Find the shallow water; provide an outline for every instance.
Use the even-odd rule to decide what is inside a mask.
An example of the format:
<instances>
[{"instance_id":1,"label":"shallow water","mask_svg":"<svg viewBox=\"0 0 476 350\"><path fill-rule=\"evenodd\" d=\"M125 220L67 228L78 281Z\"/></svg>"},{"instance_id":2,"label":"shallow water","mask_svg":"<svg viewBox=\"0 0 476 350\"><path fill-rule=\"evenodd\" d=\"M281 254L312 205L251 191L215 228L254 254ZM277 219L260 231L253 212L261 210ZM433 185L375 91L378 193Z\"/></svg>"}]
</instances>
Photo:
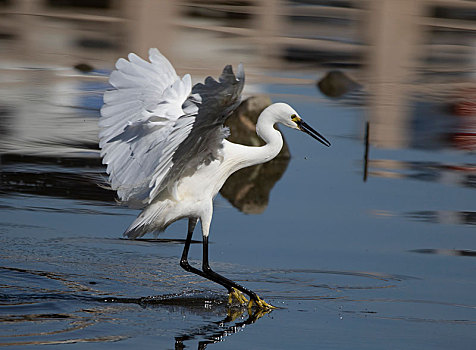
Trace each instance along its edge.
<instances>
[{"instance_id":1,"label":"shallow water","mask_svg":"<svg viewBox=\"0 0 476 350\"><path fill-rule=\"evenodd\" d=\"M273 101L285 100L333 144L329 149L293 130L282 130L292 158L274 165L269 197L261 193L247 209L260 215L245 214L221 194L216 200L210 239L211 264L215 270L253 290L278 308L268 313L249 314L245 308L227 306L226 290L180 269L179 263L187 222L177 222L158 237L132 241L120 237L139 212L116 204L114 194L100 186L106 176L97 151L97 118L110 61L94 73L82 74L58 67L3 65L0 87L0 178L0 345L34 349L41 345L68 344L77 348L157 348L288 349L345 348L468 349L476 342L475 217L476 164L470 136L458 143L451 141L474 125L474 110L467 120L450 112L442 98L441 85L410 97L411 121L402 125L368 117L366 91L341 99L328 99L314 86L314 77L322 77L328 69L321 67L280 71L254 66L249 90L270 95ZM382 143L377 123L400 130L399 146L376 147ZM256 176L263 168L245 174L233 188L261 190ZM200 235L197 229L191 251L191 262L199 266L201 257ZM370 120L369 158L365 162L365 121Z\"/></svg>"}]
</instances>

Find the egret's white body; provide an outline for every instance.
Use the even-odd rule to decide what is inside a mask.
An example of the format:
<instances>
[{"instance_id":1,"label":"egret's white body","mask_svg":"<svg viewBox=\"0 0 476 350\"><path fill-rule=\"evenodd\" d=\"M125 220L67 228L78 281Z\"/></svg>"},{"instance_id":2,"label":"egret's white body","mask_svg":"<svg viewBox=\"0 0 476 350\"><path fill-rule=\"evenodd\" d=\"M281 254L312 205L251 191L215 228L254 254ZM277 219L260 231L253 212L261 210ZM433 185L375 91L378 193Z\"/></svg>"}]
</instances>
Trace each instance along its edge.
<instances>
[{"instance_id":1,"label":"egret's white body","mask_svg":"<svg viewBox=\"0 0 476 350\"><path fill-rule=\"evenodd\" d=\"M223 122L239 104L244 83L244 71L240 64L236 77L230 66L226 66L218 82L209 76L203 84L192 85L190 76L178 77L169 61L155 49L149 51L150 63L133 54L128 55L129 60L119 59L116 64L117 69L111 74L110 82L114 89L105 93L100 122L100 144L103 163L107 164L107 170L112 188L117 191L120 199L127 204L142 207L143 211L124 234L133 239L152 231L162 231L171 223L182 218L189 218L189 229L180 265L187 270L199 274L224 286L241 302L245 299L236 290L246 293L259 307L270 307L254 293L212 271L208 264L208 238L213 209L213 200L228 177L239 169L268 161L277 156L283 145L282 134L273 126L278 123L307 133L329 147L329 142L301 119L293 108L284 103L275 103L265 109L258 118L256 131L266 144L262 147L252 147L236 144L226 140L228 130L223 127ZM202 271L191 267L187 260L188 250L197 219L201 221L204 254Z\"/></svg>"},{"instance_id":2,"label":"egret's white body","mask_svg":"<svg viewBox=\"0 0 476 350\"><path fill-rule=\"evenodd\" d=\"M140 226L146 226L153 230L162 230L176 220L186 217L200 217L203 235L208 236L213 210L212 202L229 176L242 168L266 162L276 157L283 145L283 139L281 133L272 126L278 122L286 123L288 118L281 120L281 115L289 116L296 113L291 107L283 103L276 103L265 109L259 117L256 130L258 134L266 144L259 147L246 146L230 142L224 138L218 158L207 164L202 164L192 175L181 178L173 192L160 196L149 205L131 226L129 231L133 231Z\"/></svg>"}]
</instances>

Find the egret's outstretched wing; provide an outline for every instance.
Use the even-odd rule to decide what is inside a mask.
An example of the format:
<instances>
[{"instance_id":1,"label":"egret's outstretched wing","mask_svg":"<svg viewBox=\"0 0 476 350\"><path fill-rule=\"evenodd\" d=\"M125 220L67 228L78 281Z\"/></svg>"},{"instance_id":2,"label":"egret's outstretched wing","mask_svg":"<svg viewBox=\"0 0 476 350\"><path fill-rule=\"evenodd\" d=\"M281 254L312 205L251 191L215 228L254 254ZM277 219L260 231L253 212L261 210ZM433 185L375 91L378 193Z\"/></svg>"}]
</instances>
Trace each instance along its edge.
<instances>
[{"instance_id":1,"label":"egret's outstretched wing","mask_svg":"<svg viewBox=\"0 0 476 350\"><path fill-rule=\"evenodd\" d=\"M150 49L149 54L150 63L133 54L128 55L129 60L119 59L116 64L117 69L111 74L110 83L115 89L105 93L100 122L100 144L103 163L107 165L107 170L112 188L116 190L120 199L133 205L140 206L150 203L155 196L165 189L172 191L179 178L194 170L203 162L216 157L224 135L222 128L223 121L236 106L239 100L244 80L243 70L240 68L237 81L229 65L225 68L218 82L209 77L204 84L197 84L192 89L190 76L186 75L181 79L167 59L156 49Z\"/></svg>"},{"instance_id":2,"label":"egret's outstretched wing","mask_svg":"<svg viewBox=\"0 0 476 350\"><path fill-rule=\"evenodd\" d=\"M150 63L133 54L128 55L129 60L119 59L116 64L116 70L112 72L109 82L116 89L108 91L104 94L104 104L101 110L100 129L100 146L104 164L107 164L107 171L112 188L116 190L121 201L138 204L148 200L152 177L159 184L172 165L171 158L178 146L189 134L198 109L192 105L185 112L181 107L190 94L192 86L190 76L186 75L181 79L167 59L156 49L150 49L149 54Z\"/></svg>"},{"instance_id":3,"label":"egret's outstretched wing","mask_svg":"<svg viewBox=\"0 0 476 350\"><path fill-rule=\"evenodd\" d=\"M172 158L173 166L164 180L164 184L168 187L169 191L173 192L174 186L182 176L190 175L202 164L219 158L223 139L229 135L228 129L222 126L225 121L238 106L240 102L245 79L243 65L239 64L236 77L230 64L225 67L218 81L208 76L203 84L199 83L193 86L192 93L183 106L194 105L199 109L191 131L187 137L178 147ZM161 189L157 186L152 194L156 193Z\"/></svg>"}]
</instances>

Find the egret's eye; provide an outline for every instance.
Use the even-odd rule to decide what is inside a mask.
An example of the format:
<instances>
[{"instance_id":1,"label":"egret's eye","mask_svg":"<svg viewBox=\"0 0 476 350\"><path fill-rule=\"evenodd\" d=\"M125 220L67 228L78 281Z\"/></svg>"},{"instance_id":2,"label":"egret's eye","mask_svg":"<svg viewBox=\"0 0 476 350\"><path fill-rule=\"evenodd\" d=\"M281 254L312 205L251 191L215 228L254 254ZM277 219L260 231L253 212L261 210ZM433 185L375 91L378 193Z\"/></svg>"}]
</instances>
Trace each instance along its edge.
<instances>
[{"instance_id":1,"label":"egret's eye","mask_svg":"<svg viewBox=\"0 0 476 350\"><path fill-rule=\"evenodd\" d=\"M301 118L299 117L295 114L294 113L291 117L291 120L297 124L298 123L301 121Z\"/></svg>"}]
</instances>

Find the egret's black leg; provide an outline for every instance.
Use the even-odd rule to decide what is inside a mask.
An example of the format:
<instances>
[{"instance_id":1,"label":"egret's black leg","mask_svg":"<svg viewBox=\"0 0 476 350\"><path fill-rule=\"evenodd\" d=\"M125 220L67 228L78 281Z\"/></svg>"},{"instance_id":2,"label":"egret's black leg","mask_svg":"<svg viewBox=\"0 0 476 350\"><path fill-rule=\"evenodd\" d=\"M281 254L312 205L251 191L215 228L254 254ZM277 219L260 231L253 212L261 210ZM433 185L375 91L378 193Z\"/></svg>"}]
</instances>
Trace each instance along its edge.
<instances>
[{"instance_id":1,"label":"egret's black leg","mask_svg":"<svg viewBox=\"0 0 476 350\"><path fill-rule=\"evenodd\" d=\"M233 287L235 288L243 293L247 294L252 300L258 300L259 298L257 294L250 290L217 273L213 271L209 265L208 252L208 237L204 235L203 240L203 258L202 265L203 271L207 277L205 277L209 279L224 286L231 292Z\"/></svg>"},{"instance_id":2,"label":"egret's black leg","mask_svg":"<svg viewBox=\"0 0 476 350\"><path fill-rule=\"evenodd\" d=\"M188 230L184 248L180 262L180 266L187 271L190 272L194 273L206 278L205 274L202 271L191 266L188 261L188 255L191 242L194 230L198 220L197 218L189 218Z\"/></svg>"},{"instance_id":3,"label":"egret's black leg","mask_svg":"<svg viewBox=\"0 0 476 350\"><path fill-rule=\"evenodd\" d=\"M190 246L193 233L198 220L197 218L189 218L188 229L187 235L180 263L180 265L187 271L190 266L188 263L188 254Z\"/></svg>"},{"instance_id":4,"label":"egret's black leg","mask_svg":"<svg viewBox=\"0 0 476 350\"><path fill-rule=\"evenodd\" d=\"M210 268L208 260L208 235L203 235L203 252L202 271L191 266L188 262L188 254L194 229L198 219L196 218L190 218L189 221L187 237L180 262L181 267L187 271L194 273L221 285L227 289L230 295L234 295L237 300L242 303L247 301L242 294L238 293L237 290L248 295L250 298L250 306L254 303L262 309L270 309L275 307L266 303L255 293L219 274L215 272Z\"/></svg>"},{"instance_id":5,"label":"egret's black leg","mask_svg":"<svg viewBox=\"0 0 476 350\"><path fill-rule=\"evenodd\" d=\"M237 300L242 303L247 300L243 296L238 293L237 294L237 290L248 295L250 299L248 307L251 311L251 306L254 304L262 310L266 309L267 310L275 308L275 307L267 303L263 300L255 293L223 276L215 272L211 269L209 265L208 254L208 236L204 234L203 239L203 256L202 267L203 271L207 278L226 287L231 295L234 295Z\"/></svg>"},{"instance_id":6,"label":"egret's black leg","mask_svg":"<svg viewBox=\"0 0 476 350\"><path fill-rule=\"evenodd\" d=\"M225 283L214 278L212 278L204 272L198 269L191 266L188 261L188 255L191 242L194 230L197 223L198 218L190 218L189 220L187 237L186 239L184 248L180 262L180 266L187 271L194 273L219 284L226 288L230 292L232 291L232 287Z\"/></svg>"}]
</instances>

